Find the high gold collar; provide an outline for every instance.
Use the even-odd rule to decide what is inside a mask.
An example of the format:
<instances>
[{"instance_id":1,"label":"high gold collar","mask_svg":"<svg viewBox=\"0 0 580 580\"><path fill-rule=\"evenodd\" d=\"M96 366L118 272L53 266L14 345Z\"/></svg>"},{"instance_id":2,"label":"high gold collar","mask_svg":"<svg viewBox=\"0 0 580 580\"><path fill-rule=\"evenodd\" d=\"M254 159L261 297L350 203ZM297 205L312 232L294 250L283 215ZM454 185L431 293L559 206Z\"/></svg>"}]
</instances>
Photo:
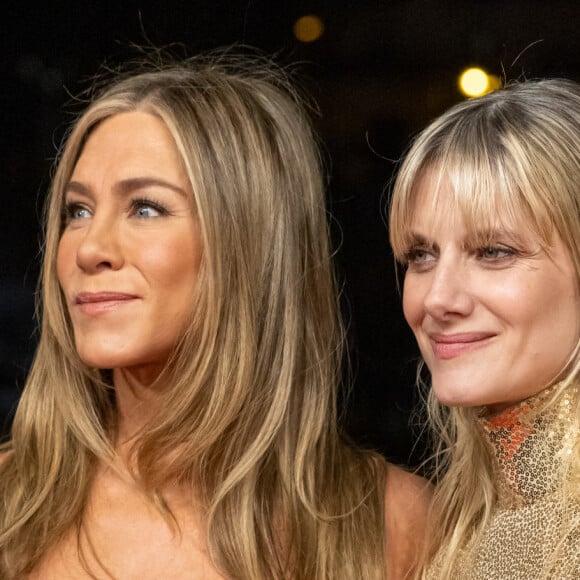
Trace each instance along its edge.
<instances>
[{"instance_id":1,"label":"high gold collar","mask_svg":"<svg viewBox=\"0 0 580 580\"><path fill-rule=\"evenodd\" d=\"M493 416L479 418L478 422L485 435L485 439L494 458L495 479L497 483L499 508L509 508L533 502L538 498L554 492L561 486L567 475L573 448L579 433L578 419L575 415L579 393L578 386L567 387L559 395L560 385L555 385L528 399Z\"/></svg>"}]
</instances>

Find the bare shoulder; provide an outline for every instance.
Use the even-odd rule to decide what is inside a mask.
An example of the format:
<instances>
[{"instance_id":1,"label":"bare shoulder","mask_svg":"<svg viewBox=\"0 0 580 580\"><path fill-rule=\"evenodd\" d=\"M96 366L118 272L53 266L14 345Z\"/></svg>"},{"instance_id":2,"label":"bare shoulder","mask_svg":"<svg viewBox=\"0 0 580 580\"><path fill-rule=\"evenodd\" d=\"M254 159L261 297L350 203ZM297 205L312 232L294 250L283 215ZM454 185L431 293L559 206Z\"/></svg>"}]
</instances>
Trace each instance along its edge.
<instances>
[{"instance_id":1,"label":"bare shoulder","mask_svg":"<svg viewBox=\"0 0 580 580\"><path fill-rule=\"evenodd\" d=\"M432 493L432 485L423 478L408 472L396 465L388 464L385 492L386 518L391 530L395 530L399 533L405 533L414 534L419 531L423 530Z\"/></svg>"},{"instance_id":2,"label":"bare shoulder","mask_svg":"<svg viewBox=\"0 0 580 580\"><path fill-rule=\"evenodd\" d=\"M11 450L3 450L5 451L0 451L0 465L2 465L13 453L13 451Z\"/></svg>"},{"instance_id":3,"label":"bare shoulder","mask_svg":"<svg viewBox=\"0 0 580 580\"><path fill-rule=\"evenodd\" d=\"M387 503L392 502L396 505L390 507L397 509L397 505L401 507L404 503L408 509L412 503L418 510L427 508L432 492L432 486L427 480L390 463L389 462L387 469L386 487L385 491Z\"/></svg>"},{"instance_id":4,"label":"bare shoulder","mask_svg":"<svg viewBox=\"0 0 580 580\"><path fill-rule=\"evenodd\" d=\"M422 544L424 537L428 510L432 493L432 486L423 478L408 472L396 466L388 464L385 492L385 511L387 534L387 560L389 579L401 579L410 577L417 556Z\"/></svg>"}]
</instances>

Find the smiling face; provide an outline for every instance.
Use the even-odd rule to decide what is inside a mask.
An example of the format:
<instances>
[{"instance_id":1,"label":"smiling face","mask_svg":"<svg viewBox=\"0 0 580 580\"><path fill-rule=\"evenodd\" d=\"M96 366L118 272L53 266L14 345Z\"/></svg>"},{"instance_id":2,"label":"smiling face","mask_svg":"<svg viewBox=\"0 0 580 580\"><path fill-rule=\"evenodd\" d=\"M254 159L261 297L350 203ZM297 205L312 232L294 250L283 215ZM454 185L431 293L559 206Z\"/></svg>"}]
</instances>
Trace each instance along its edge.
<instances>
[{"instance_id":1,"label":"smiling face","mask_svg":"<svg viewBox=\"0 0 580 580\"><path fill-rule=\"evenodd\" d=\"M563 369L579 339L580 302L575 273L569 254L558 235L554 232L549 256L542 248L537 238L524 222L498 218L496 230L475 235L466 228L461 212L454 203L449 181L438 182L439 172L427 170L417 184L413 216L409 227L408 264L404 285L403 305L405 316L414 333L431 375L434 392L442 403L454 406L486 406L496 411L530 397L548 386ZM435 188L439 188L436 205L431 204Z\"/></svg>"},{"instance_id":2,"label":"smiling face","mask_svg":"<svg viewBox=\"0 0 580 580\"><path fill-rule=\"evenodd\" d=\"M182 333L192 310L202 251L202 242L189 179L173 139L163 122L152 115L140 111L113 115L97 126L86 142L65 193L66 221L58 248L57 271L60 284L65 295L73 325L76 348L82 360L91 367L139 369L155 378Z\"/></svg>"}]
</instances>

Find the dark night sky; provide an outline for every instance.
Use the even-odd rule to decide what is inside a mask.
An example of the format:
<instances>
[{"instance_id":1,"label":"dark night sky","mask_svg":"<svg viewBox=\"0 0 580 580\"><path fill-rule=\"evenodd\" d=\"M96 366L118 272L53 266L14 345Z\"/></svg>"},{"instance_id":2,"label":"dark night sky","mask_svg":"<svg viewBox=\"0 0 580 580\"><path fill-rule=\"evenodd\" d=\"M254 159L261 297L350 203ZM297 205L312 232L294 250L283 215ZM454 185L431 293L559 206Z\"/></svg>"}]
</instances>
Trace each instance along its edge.
<instances>
[{"instance_id":1,"label":"dark night sky","mask_svg":"<svg viewBox=\"0 0 580 580\"><path fill-rule=\"evenodd\" d=\"M580 3L575 0L491 0L485 1L403 0L225 1L127 1L75 2L54 0L41 8L22 2L3 8L0 40L3 82L0 89L2 206L0 221L0 418L14 406L34 349L33 297L38 269L39 217L55 154L72 109L71 102L105 60L112 64L136 54L130 45L181 43L183 55L236 43L258 47L284 64L299 63L301 85L317 100L321 115L314 120L326 152L337 267L342 284L355 372L354 388L347 414L347 428L357 440L377 448L395 461L408 462L412 439L407 424L413 396L415 346L402 318L384 220L384 191L393 170L393 160L400 156L410 137L435 116L462 98L456 87L457 74L473 63L486 67L489 72L509 79L561 76L580 80ZM304 45L293 37L293 22L304 14L317 14L326 25L321 39Z\"/></svg>"}]
</instances>

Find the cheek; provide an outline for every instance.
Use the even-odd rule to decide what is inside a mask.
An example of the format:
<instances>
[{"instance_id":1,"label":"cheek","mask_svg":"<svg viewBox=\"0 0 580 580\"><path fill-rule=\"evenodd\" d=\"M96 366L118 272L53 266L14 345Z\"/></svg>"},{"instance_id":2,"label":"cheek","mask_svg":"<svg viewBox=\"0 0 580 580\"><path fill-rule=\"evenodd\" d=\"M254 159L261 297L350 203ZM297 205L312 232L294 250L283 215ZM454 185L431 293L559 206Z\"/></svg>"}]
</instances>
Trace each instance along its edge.
<instances>
[{"instance_id":1,"label":"cheek","mask_svg":"<svg viewBox=\"0 0 580 580\"><path fill-rule=\"evenodd\" d=\"M67 236L63 235L60 240L57 248L56 267L57 277L61 286L65 289L70 277L71 268L75 263L75 252L73 246Z\"/></svg>"},{"instance_id":2,"label":"cheek","mask_svg":"<svg viewBox=\"0 0 580 580\"><path fill-rule=\"evenodd\" d=\"M424 309L423 305L424 299L424 295L419 284L412 278L406 275L403 288L403 299L402 303L404 316L409 325L413 330L421 321Z\"/></svg>"},{"instance_id":3,"label":"cheek","mask_svg":"<svg viewBox=\"0 0 580 580\"><path fill-rule=\"evenodd\" d=\"M561 284L555 277L545 276L523 281L517 280L508 281L503 284L488 285L484 301L488 308L511 326L518 328L525 332L538 331L547 331L551 326L562 327L571 327L570 323L578 317L577 298L573 289L567 284Z\"/></svg>"},{"instance_id":4,"label":"cheek","mask_svg":"<svg viewBox=\"0 0 580 580\"><path fill-rule=\"evenodd\" d=\"M144 271L148 273L150 280L160 287L175 290L193 290L196 282L202 253L200 243L195 239L180 237L167 239L162 243L151 246L143 244L138 250L140 256L138 260Z\"/></svg>"},{"instance_id":5,"label":"cheek","mask_svg":"<svg viewBox=\"0 0 580 580\"><path fill-rule=\"evenodd\" d=\"M537 301L538 333L543 332L548 340L559 341L561 350L567 353L578 342L579 336L580 314L578 292L572 284L560 285L547 283L548 292L543 294Z\"/></svg>"}]
</instances>

